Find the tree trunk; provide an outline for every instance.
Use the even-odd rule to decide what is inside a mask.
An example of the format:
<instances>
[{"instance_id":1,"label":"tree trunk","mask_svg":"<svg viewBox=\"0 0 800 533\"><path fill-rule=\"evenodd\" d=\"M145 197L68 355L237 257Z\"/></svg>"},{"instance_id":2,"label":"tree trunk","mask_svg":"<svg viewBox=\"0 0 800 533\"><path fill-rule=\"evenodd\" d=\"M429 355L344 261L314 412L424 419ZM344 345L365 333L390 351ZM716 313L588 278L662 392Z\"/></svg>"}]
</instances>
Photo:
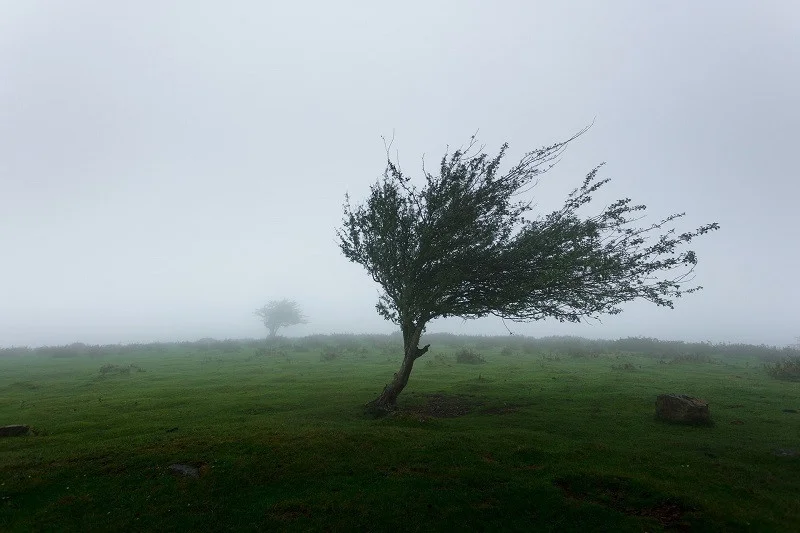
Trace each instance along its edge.
<instances>
[{"instance_id":1,"label":"tree trunk","mask_svg":"<svg viewBox=\"0 0 800 533\"><path fill-rule=\"evenodd\" d=\"M269 337L271 338L275 338L279 326L274 325L270 325L268 326L269 332Z\"/></svg>"},{"instance_id":2,"label":"tree trunk","mask_svg":"<svg viewBox=\"0 0 800 533\"><path fill-rule=\"evenodd\" d=\"M396 408L396 402L399 395L406 386L415 361L427 352L430 346L426 345L422 348L417 347L420 339L425 323L414 324L409 322L401 326L404 342L404 357L400 368L390 383L386 385L383 391L377 398L366 405L367 411L377 416L384 415Z\"/></svg>"}]
</instances>

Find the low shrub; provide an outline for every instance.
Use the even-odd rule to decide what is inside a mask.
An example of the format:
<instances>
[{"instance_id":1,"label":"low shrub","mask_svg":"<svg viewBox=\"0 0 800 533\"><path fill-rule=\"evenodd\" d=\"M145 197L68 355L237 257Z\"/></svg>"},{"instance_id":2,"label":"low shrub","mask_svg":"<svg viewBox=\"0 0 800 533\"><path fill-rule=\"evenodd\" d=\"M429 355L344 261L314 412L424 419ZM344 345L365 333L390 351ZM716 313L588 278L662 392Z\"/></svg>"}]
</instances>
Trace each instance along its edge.
<instances>
[{"instance_id":1,"label":"low shrub","mask_svg":"<svg viewBox=\"0 0 800 533\"><path fill-rule=\"evenodd\" d=\"M505 346L500 350L500 355L503 356L508 357L517 355L517 351L513 348L509 346Z\"/></svg>"},{"instance_id":2,"label":"low shrub","mask_svg":"<svg viewBox=\"0 0 800 533\"><path fill-rule=\"evenodd\" d=\"M480 355L469 349L464 348L456 353L456 362L462 364L482 364L487 361Z\"/></svg>"},{"instance_id":3,"label":"low shrub","mask_svg":"<svg viewBox=\"0 0 800 533\"><path fill-rule=\"evenodd\" d=\"M369 354L369 350L364 346L353 347L348 349L354 356L360 359L367 359Z\"/></svg>"},{"instance_id":4,"label":"low shrub","mask_svg":"<svg viewBox=\"0 0 800 533\"><path fill-rule=\"evenodd\" d=\"M261 357L278 358L289 359L288 353L281 349L274 347L264 347L258 348L253 352L256 357Z\"/></svg>"},{"instance_id":5,"label":"low shrub","mask_svg":"<svg viewBox=\"0 0 800 533\"><path fill-rule=\"evenodd\" d=\"M320 361L326 362L333 361L342 357L342 353L341 348L329 345L325 347L321 350Z\"/></svg>"},{"instance_id":6,"label":"low shrub","mask_svg":"<svg viewBox=\"0 0 800 533\"><path fill-rule=\"evenodd\" d=\"M774 378L789 381L800 381L800 357L792 357L778 361L765 363L764 366L769 375Z\"/></svg>"},{"instance_id":7,"label":"low shrub","mask_svg":"<svg viewBox=\"0 0 800 533\"><path fill-rule=\"evenodd\" d=\"M115 375L129 375L133 369L139 372L145 372L145 370L137 365L131 364L127 366L123 366L112 364L105 364L100 368L99 372L102 376Z\"/></svg>"}]
</instances>

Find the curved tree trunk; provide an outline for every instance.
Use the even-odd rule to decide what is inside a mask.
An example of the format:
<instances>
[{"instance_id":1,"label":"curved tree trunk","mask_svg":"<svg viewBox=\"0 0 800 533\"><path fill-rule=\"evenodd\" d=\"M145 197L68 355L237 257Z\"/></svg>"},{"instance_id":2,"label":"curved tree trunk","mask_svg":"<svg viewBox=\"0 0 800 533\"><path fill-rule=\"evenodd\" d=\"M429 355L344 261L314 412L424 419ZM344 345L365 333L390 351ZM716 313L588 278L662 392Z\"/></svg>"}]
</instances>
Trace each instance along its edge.
<instances>
[{"instance_id":1,"label":"curved tree trunk","mask_svg":"<svg viewBox=\"0 0 800 533\"><path fill-rule=\"evenodd\" d=\"M427 352L430 346L426 345L422 348L418 347L419 342L425 323L416 324L408 323L401 326L404 342L404 357L400 368L391 382L387 384L380 395L366 405L368 412L377 415L383 415L395 409L398 396L406 386L415 361Z\"/></svg>"}]
</instances>

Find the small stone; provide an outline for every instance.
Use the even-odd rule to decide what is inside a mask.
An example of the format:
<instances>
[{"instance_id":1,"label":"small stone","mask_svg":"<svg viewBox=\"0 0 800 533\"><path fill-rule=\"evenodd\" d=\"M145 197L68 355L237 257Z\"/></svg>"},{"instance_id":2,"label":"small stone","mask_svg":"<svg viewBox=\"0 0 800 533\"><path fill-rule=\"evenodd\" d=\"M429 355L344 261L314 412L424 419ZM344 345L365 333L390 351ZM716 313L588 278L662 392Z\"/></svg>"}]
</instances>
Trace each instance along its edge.
<instances>
[{"instance_id":1,"label":"small stone","mask_svg":"<svg viewBox=\"0 0 800 533\"><path fill-rule=\"evenodd\" d=\"M0 427L0 437L6 437L19 436L27 434L30 428L29 426L25 425L8 425Z\"/></svg>"},{"instance_id":2,"label":"small stone","mask_svg":"<svg viewBox=\"0 0 800 533\"><path fill-rule=\"evenodd\" d=\"M800 451L793 449L773 449L773 455L780 457L796 457L800 456Z\"/></svg>"},{"instance_id":3,"label":"small stone","mask_svg":"<svg viewBox=\"0 0 800 533\"><path fill-rule=\"evenodd\" d=\"M200 473L198 468L190 465L180 464L173 464L168 467L170 471L174 474L180 475L188 477L199 478Z\"/></svg>"},{"instance_id":4,"label":"small stone","mask_svg":"<svg viewBox=\"0 0 800 533\"><path fill-rule=\"evenodd\" d=\"M698 398L686 395L670 394L662 394L657 397L656 404L656 418L670 422L684 424L709 425L711 422L708 402Z\"/></svg>"},{"instance_id":5,"label":"small stone","mask_svg":"<svg viewBox=\"0 0 800 533\"><path fill-rule=\"evenodd\" d=\"M169 465L168 470L174 475L187 477L198 478L206 474L209 468L207 464L200 462L201 463L187 464L183 464L177 463Z\"/></svg>"}]
</instances>

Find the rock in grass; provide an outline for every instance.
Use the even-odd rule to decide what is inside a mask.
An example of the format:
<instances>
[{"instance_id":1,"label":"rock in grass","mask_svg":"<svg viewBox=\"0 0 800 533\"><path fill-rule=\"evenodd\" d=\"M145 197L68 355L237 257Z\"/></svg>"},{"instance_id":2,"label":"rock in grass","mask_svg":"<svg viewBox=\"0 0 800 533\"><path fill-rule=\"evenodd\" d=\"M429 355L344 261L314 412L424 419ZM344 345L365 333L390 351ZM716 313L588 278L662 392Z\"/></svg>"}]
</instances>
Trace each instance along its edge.
<instances>
[{"instance_id":1,"label":"rock in grass","mask_svg":"<svg viewBox=\"0 0 800 533\"><path fill-rule=\"evenodd\" d=\"M0 437L6 437L19 436L27 434L30 428L26 425L8 425L0 427Z\"/></svg>"},{"instance_id":2,"label":"rock in grass","mask_svg":"<svg viewBox=\"0 0 800 533\"><path fill-rule=\"evenodd\" d=\"M199 469L193 466L184 464L173 464L168 467L171 473L187 477L198 478L200 474Z\"/></svg>"},{"instance_id":3,"label":"rock in grass","mask_svg":"<svg viewBox=\"0 0 800 533\"><path fill-rule=\"evenodd\" d=\"M773 455L780 457L796 457L800 456L800 451L793 449L773 449Z\"/></svg>"},{"instance_id":4,"label":"rock in grass","mask_svg":"<svg viewBox=\"0 0 800 533\"><path fill-rule=\"evenodd\" d=\"M698 425L710 425L711 421L708 402L698 398L686 395L672 394L662 394L657 397L656 404L656 418L662 420L674 423Z\"/></svg>"},{"instance_id":5,"label":"rock in grass","mask_svg":"<svg viewBox=\"0 0 800 533\"><path fill-rule=\"evenodd\" d=\"M183 464L178 463L169 465L168 469L172 474L185 477L198 478L205 474L208 469L208 465L205 463Z\"/></svg>"}]
</instances>

